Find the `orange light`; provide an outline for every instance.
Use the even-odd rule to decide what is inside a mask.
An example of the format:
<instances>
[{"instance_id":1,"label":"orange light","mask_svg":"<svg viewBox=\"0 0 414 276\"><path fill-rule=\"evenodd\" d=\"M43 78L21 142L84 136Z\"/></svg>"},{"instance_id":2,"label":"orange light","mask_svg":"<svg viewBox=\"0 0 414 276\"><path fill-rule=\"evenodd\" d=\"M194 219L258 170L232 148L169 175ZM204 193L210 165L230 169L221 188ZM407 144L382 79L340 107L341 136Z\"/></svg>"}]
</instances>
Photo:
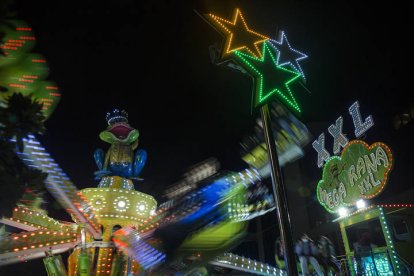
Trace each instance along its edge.
<instances>
[{"instance_id":1,"label":"orange light","mask_svg":"<svg viewBox=\"0 0 414 276\"><path fill-rule=\"evenodd\" d=\"M209 14L207 18L218 28L220 32L224 33L226 36L226 40L223 53L223 56L230 54L235 51L247 50L252 56L261 58L262 56L261 50L258 46L259 42L260 44L269 39L267 37L254 31L250 30L240 10L236 9L233 15L232 21L229 21L212 14ZM239 34L243 32L243 36L235 36L235 34Z\"/></svg>"}]
</instances>

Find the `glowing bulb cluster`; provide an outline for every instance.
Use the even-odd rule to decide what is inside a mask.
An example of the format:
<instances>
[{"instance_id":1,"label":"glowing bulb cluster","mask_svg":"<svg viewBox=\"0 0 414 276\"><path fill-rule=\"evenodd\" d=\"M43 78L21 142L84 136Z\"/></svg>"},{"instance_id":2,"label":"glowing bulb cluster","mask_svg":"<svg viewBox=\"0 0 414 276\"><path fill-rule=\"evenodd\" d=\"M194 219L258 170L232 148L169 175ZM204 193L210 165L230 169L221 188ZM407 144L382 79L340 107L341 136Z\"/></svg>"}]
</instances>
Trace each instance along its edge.
<instances>
[{"instance_id":1,"label":"glowing bulb cluster","mask_svg":"<svg viewBox=\"0 0 414 276\"><path fill-rule=\"evenodd\" d=\"M136 205L136 210L139 215L147 215L149 211L148 208L149 208L147 202L143 201L139 201Z\"/></svg>"},{"instance_id":2,"label":"glowing bulb cluster","mask_svg":"<svg viewBox=\"0 0 414 276\"><path fill-rule=\"evenodd\" d=\"M129 209L130 205L130 200L125 196L119 196L114 200L113 204L115 209L119 212L124 212Z\"/></svg>"},{"instance_id":3,"label":"glowing bulb cluster","mask_svg":"<svg viewBox=\"0 0 414 276\"><path fill-rule=\"evenodd\" d=\"M96 211L100 211L106 207L107 201L106 203L106 198L102 195L97 194L93 195L91 199L93 206L94 210Z\"/></svg>"}]
</instances>

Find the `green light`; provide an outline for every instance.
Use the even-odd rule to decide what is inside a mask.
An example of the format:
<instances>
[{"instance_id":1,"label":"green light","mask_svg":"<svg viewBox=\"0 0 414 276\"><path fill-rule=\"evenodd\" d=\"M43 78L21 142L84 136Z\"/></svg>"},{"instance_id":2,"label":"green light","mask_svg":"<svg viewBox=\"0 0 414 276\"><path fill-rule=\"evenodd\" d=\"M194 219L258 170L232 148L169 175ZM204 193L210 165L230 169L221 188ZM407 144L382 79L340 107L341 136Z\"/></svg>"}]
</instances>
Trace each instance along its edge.
<instances>
[{"instance_id":1,"label":"green light","mask_svg":"<svg viewBox=\"0 0 414 276\"><path fill-rule=\"evenodd\" d=\"M292 109L297 112L301 112L301 110L289 87L289 84L300 77L300 74L277 65L276 54L276 49L268 42L264 42L262 51L263 55L259 58L237 51L234 52L241 62L243 67L250 72L256 77L255 100L255 106L257 107L266 103L274 96L286 104Z\"/></svg>"},{"instance_id":2,"label":"green light","mask_svg":"<svg viewBox=\"0 0 414 276\"><path fill-rule=\"evenodd\" d=\"M387 222L385 219L385 215L383 211L383 208L379 208L380 212L380 222L382 223L384 230L385 228L387 233L386 238L387 242L392 250L392 258L394 262L396 267L396 271L399 273L397 274L401 274L401 272L398 258L395 253L393 242L391 235L389 233L388 229Z\"/></svg>"},{"instance_id":3,"label":"green light","mask_svg":"<svg viewBox=\"0 0 414 276\"><path fill-rule=\"evenodd\" d=\"M353 140L346 145L340 156L334 156L327 159L323 170L322 179L318 182L317 189L317 197L321 205L328 211L332 213L343 207L354 205L360 199L370 199L377 196L384 188L387 183L388 177L392 167L393 161L393 157L390 149L386 144L379 142L374 143L370 146L361 140ZM384 232L389 233L388 228L384 227Z\"/></svg>"}]
</instances>

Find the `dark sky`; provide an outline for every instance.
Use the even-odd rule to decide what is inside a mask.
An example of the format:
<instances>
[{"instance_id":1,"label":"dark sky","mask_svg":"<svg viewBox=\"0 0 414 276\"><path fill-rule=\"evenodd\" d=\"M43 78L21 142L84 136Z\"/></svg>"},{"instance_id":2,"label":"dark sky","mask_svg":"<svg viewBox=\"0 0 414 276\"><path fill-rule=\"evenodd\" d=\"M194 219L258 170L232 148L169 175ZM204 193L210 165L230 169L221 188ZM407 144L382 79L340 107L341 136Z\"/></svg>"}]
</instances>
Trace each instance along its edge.
<instances>
[{"instance_id":1,"label":"dark sky","mask_svg":"<svg viewBox=\"0 0 414 276\"><path fill-rule=\"evenodd\" d=\"M222 41L222 37L195 13L194 8L201 13L211 12L229 19L235 7L240 7L250 27L271 37L279 30L285 30L292 46L309 55L302 67L307 77L307 86L311 94L297 86L297 97L303 108L302 121L306 123L321 122L324 130L342 114L345 119L344 128L353 139L353 126L346 109L355 101L359 99L363 115L372 114L376 124L375 129L369 132L368 142L386 141L396 153L399 172L395 179L403 186L412 180L411 141L413 122L397 132L392 127L392 117L413 103L411 66L412 62L411 9L395 1L366 3L359 1L268 1L261 0L239 1L148 1L118 0L108 1L74 0L70 1L17 1L17 18L25 20L32 26L38 39L35 51L46 56L51 71L49 79L57 82L62 91L62 99L56 111L46 124L47 133L40 139L79 188L95 186L93 152L98 147L107 148L106 144L99 140L98 135L106 126L105 113L114 107L125 108L129 114L130 124L141 131L140 146L148 151L149 159L142 175L145 180L138 189L159 196L164 188L178 180L187 167L211 156L218 157L225 169L237 170L243 166L239 154L239 142L243 134L250 131L256 114L251 114L250 105L252 82L248 76L211 64L208 48L211 44ZM321 174L316 165L316 153L308 146L309 170L315 175ZM320 135L320 130L311 130L314 136Z\"/></svg>"},{"instance_id":2,"label":"dark sky","mask_svg":"<svg viewBox=\"0 0 414 276\"><path fill-rule=\"evenodd\" d=\"M295 87L304 111L301 118L304 122L325 121L330 124L340 115L346 115L347 108L356 100L360 100L362 111L394 114L405 102L401 95L410 95L410 43L406 40L409 33L407 9L403 6L363 5L356 1L140 1L119 0L98 2L87 1L21 1L17 7L18 17L28 21L33 27L38 39L35 51L44 54L49 63L51 71L49 79L56 81L62 91L62 99L54 115L46 124L48 130L42 140L59 163L80 188L96 185L92 178L95 167L92 156L94 148L107 146L98 139L98 133L107 126L103 115L113 107L125 108L129 113L130 123L141 131L140 146L148 150L149 159L143 174L145 181L142 185L144 190L157 194L166 186L178 179L186 167L211 156L217 157L227 169L239 169L239 142L242 135L250 130L253 120L250 108L252 84L250 77L211 64L208 48L211 44L222 41L222 37L193 11L210 12L229 18L236 6L242 9L250 27L262 33L272 36L279 30L285 30L292 45L310 56L303 64L310 94L300 87Z\"/></svg>"},{"instance_id":3,"label":"dark sky","mask_svg":"<svg viewBox=\"0 0 414 276\"><path fill-rule=\"evenodd\" d=\"M389 143L395 154L402 154L398 168L407 167L394 176L406 185L405 179L413 176L408 168L413 164L410 160L413 123L397 132L392 127L392 117L414 103L411 87L411 44L408 37L412 32L409 26L409 9L403 5L363 4L357 1L140 1L119 0L98 2L88 0L66 2L58 1L20 1L16 7L19 17L31 24L38 39L34 51L45 55L51 70L49 79L56 81L63 95L56 112L46 124L48 130L42 141L79 188L95 186L93 152L98 146L107 149L108 145L98 139L98 135L106 126L105 113L115 107L125 108L129 112L130 124L140 130L140 146L148 151L149 157L142 176L145 180L137 188L159 198L164 188L178 180L187 167L212 156L217 157L225 169L236 170L244 166L239 155L241 137L252 129L256 113L252 113L250 107L252 84L251 78L229 69L211 64L208 47L216 42L222 43L222 37L196 14L212 12L224 18L230 18L235 7L241 8L250 28L273 37L279 29L285 31L292 46L310 56L301 65L307 77L308 92L299 85L292 87L303 110L300 119L311 127L313 122L322 122L321 128L310 128L315 137L325 130L327 147L331 151L331 140L326 128L340 115L344 116L344 132L353 140L353 125L347 110L354 101L359 100L363 116L372 113L376 126L368 133L367 142L383 141ZM308 145L309 173L318 179L320 171L316 166L316 152Z\"/></svg>"}]
</instances>

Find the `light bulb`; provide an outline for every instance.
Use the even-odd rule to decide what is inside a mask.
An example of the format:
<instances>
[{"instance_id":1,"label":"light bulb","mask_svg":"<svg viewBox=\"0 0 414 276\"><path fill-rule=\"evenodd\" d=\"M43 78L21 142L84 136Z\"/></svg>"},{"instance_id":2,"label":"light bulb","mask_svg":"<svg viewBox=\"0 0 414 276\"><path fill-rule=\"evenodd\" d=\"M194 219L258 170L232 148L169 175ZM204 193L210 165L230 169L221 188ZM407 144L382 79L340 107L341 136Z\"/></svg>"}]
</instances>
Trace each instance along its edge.
<instances>
[{"instance_id":1,"label":"light bulb","mask_svg":"<svg viewBox=\"0 0 414 276\"><path fill-rule=\"evenodd\" d=\"M362 199L361 199L357 201L356 204L356 205L358 209L362 209L366 207L366 202Z\"/></svg>"},{"instance_id":2,"label":"light bulb","mask_svg":"<svg viewBox=\"0 0 414 276\"><path fill-rule=\"evenodd\" d=\"M348 210L347 209L342 207L343 208L339 208L338 213L340 217L343 217L347 215L348 214Z\"/></svg>"}]
</instances>

